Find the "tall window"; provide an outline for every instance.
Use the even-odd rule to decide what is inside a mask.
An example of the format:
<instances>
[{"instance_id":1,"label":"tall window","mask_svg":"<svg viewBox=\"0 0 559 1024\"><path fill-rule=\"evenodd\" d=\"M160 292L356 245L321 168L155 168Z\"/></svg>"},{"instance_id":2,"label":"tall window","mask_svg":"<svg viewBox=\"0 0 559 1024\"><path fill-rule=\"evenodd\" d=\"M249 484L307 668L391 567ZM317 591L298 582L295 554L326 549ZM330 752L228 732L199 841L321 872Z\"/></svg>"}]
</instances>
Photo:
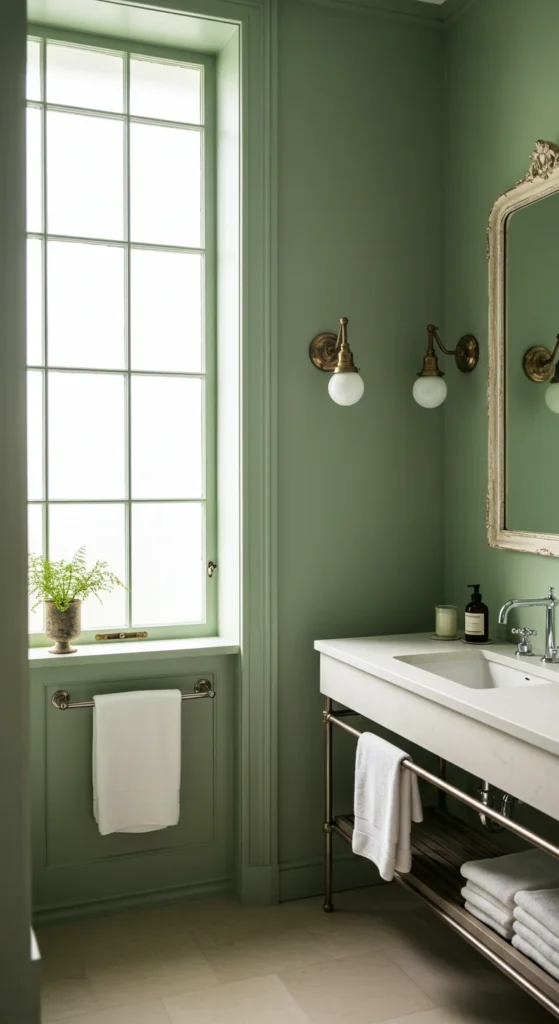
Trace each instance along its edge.
<instances>
[{"instance_id":1,"label":"tall window","mask_svg":"<svg viewBox=\"0 0 559 1024\"><path fill-rule=\"evenodd\" d=\"M84 638L89 630L149 629L149 637L203 635L215 631L214 589L206 574L207 559L215 559L213 383L212 230L211 59L181 60L119 48L101 48L47 37L28 40L28 444L29 548L53 558L69 557L85 543L89 560L103 559L129 588L83 604ZM30 632L43 632L41 609L31 615Z\"/></svg>"}]
</instances>

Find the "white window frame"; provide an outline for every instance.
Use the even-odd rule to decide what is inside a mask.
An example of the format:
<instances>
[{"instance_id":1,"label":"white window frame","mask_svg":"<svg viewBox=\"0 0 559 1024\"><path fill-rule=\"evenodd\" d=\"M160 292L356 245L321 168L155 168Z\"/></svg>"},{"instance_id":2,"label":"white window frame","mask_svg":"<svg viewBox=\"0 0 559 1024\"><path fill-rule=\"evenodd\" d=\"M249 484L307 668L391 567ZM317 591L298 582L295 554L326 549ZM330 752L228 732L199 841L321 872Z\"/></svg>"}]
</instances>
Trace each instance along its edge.
<instances>
[{"instance_id":1,"label":"white window frame","mask_svg":"<svg viewBox=\"0 0 559 1024\"><path fill-rule=\"evenodd\" d=\"M48 425L47 370L72 372L71 367L60 368L48 365L48 334L46 292L47 269L45 253L47 240L94 242L124 248L128 265L132 248L201 253L205 261L204 330L204 360L201 374L145 371L147 376L182 377L201 377L204 381L204 462L205 482L202 499L191 499L205 505L205 549L203 563L217 562L216 396L216 133L215 96L215 59L212 55L143 44L120 39L50 29L30 24L27 39L41 42L42 100L27 100L27 106L43 110L43 232L27 232L27 237L41 240L43 245L43 312L44 356L42 366L28 364L28 369L43 370L44 472L44 499L28 501L29 505L42 505L43 549L48 556L49 526L49 506L55 504L73 504L70 500L50 501L48 493ZM45 112L49 110L104 116L125 122L127 138L130 123L177 125L160 119L131 116L128 111L129 79L129 60L132 55L193 65L203 69L203 116L200 126L181 122L181 126L200 131L202 138L204 209L202 248L196 249L173 246L130 243L128 218L125 214L125 232L123 241L49 235L46 206L46 177ZM122 114L46 103L46 68L45 53L47 41L125 54L125 110ZM124 626L123 630L148 631L148 641L213 636L217 633L218 591L215 579L204 572L205 590L205 619L202 623L155 626L136 622L132 625ZM130 493L130 474L128 470L127 498L112 501L76 499L76 504L124 504L126 511L127 583L130 579L131 563L130 516L133 502ZM131 371L129 357L130 350L129 321L127 316L127 365L125 370L87 370L75 367L75 372L114 373L125 377L128 395L132 376L142 376L142 371ZM95 642L97 632L115 632L115 626L81 632L81 643ZM30 633L30 647L42 647L50 643L43 633ZM129 165L127 159L124 170L125 198L129 193ZM130 431L128 423L126 442L130 451ZM160 504L172 504L174 499L160 499ZM130 616L130 595L127 596L127 615Z\"/></svg>"}]
</instances>

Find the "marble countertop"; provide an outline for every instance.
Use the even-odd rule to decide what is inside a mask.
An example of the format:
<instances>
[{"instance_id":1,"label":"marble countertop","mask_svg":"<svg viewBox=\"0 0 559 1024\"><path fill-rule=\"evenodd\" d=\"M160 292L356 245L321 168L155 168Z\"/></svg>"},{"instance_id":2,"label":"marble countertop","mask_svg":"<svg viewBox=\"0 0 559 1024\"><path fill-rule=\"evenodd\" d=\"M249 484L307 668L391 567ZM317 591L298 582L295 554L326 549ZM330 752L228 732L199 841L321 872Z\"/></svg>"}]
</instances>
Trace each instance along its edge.
<instances>
[{"instance_id":1,"label":"marble countertop","mask_svg":"<svg viewBox=\"0 0 559 1024\"><path fill-rule=\"evenodd\" d=\"M511 644L471 647L456 641L444 642L430 640L428 634L405 634L386 636L323 640L315 641L314 648L322 654L356 668L516 737L553 754L559 755L559 665L542 665L539 656L519 660L515 655L515 647ZM469 654L472 649L485 651L490 659L516 669L520 667L531 677L537 676L547 684L487 689L474 689L441 677L399 659L416 655Z\"/></svg>"}]
</instances>

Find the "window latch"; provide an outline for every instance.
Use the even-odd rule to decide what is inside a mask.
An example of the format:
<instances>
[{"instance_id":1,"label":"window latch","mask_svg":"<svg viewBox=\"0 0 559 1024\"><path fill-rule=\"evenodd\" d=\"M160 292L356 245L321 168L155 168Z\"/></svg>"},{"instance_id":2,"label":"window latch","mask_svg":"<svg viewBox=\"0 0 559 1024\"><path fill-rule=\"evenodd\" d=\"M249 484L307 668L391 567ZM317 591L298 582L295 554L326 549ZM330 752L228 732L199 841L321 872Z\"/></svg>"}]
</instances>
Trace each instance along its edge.
<instances>
[{"instance_id":1,"label":"window latch","mask_svg":"<svg viewBox=\"0 0 559 1024\"><path fill-rule=\"evenodd\" d=\"M212 561L209 561L207 567L207 574L210 579L213 578L215 570L217 569L217 564Z\"/></svg>"}]
</instances>

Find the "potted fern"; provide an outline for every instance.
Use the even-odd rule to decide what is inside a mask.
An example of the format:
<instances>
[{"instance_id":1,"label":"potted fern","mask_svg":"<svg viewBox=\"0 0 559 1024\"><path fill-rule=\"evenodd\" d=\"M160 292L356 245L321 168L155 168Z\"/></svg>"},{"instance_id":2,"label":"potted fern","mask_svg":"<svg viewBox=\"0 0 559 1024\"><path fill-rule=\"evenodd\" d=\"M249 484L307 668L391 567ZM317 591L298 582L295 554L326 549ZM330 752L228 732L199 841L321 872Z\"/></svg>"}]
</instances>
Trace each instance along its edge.
<instances>
[{"instance_id":1,"label":"potted fern","mask_svg":"<svg viewBox=\"0 0 559 1024\"><path fill-rule=\"evenodd\" d=\"M57 642L48 652L58 655L76 653L76 648L69 642L79 637L81 630L81 608L83 600L93 595L100 599L100 593L109 593L118 586L125 586L108 568L108 563L97 560L90 569L86 563L86 548L81 546L70 561L64 559L53 561L41 555L29 554L29 593L36 599L33 609L44 601L46 614L46 635Z\"/></svg>"}]
</instances>

